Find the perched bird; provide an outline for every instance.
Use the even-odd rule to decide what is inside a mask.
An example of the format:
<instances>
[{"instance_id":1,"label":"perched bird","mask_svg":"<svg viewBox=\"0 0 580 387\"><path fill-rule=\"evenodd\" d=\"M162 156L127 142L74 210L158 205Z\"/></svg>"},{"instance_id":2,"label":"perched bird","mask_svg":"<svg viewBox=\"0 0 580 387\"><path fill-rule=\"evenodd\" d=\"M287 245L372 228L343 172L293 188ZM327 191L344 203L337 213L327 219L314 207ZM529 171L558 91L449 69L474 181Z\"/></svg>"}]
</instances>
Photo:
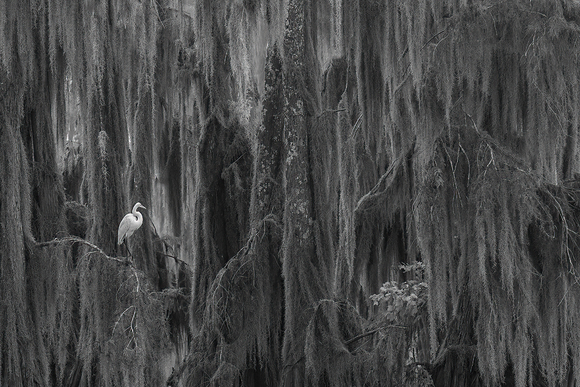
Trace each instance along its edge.
<instances>
[{"instance_id":1,"label":"perched bird","mask_svg":"<svg viewBox=\"0 0 580 387\"><path fill-rule=\"evenodd\" d=\"M131 236L136 230L140 228L143 222L143 217L141 213L136 210L139 208L147 209L140 203L138 201L133 207L132 212L125 215L120 224L118 230L118 245L121 245L125 239Z\"/></svg>"}]
</instances>

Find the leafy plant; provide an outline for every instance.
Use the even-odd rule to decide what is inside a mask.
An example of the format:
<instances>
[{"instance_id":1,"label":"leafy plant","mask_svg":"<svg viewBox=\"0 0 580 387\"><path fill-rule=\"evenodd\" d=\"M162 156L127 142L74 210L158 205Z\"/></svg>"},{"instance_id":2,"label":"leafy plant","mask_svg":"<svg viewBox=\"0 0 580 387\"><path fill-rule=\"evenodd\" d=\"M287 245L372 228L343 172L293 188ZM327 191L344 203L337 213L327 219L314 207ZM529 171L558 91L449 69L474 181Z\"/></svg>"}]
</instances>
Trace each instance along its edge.
<instances>
[{"instance_id":1,"label":"leafy plant","mask_svg":"<svg viewBox=\"0 0 580 387\"><path fill-rule=\"evenodd\" d=\"M387 281L379 288L379 293L369 297L378 308L378 318L380 322L379 330L383 338L379 341L395 341L385 348L396 348L399 353L394 356L399 358L400 367L394 366L390 369L399 371L405 386L427 386L434 385L425 365L429 357L429 341L426 327L428 319L428 286L424 279L425 265L418 261L411 264L402 265L398 267L410 278L403 282Z\"/></svg>"},{"instance_id":2,"label":"leafy plant","mask_svg":"<svg viewBox=\"0 0 580 387\"><path fill-rule=\"evenodd\" d=\"M416 263L405 265L400 265L400 269L406 273L414 273L414 278L400 283L396 281L387 281L381 287L378 294L371 295L370 297L374 305L379 307L388 322L394 324L409 326L413 324L427 313L428 285L423 279L425 267L422 262L414 262Z\"/></svg>"}]
</instances>

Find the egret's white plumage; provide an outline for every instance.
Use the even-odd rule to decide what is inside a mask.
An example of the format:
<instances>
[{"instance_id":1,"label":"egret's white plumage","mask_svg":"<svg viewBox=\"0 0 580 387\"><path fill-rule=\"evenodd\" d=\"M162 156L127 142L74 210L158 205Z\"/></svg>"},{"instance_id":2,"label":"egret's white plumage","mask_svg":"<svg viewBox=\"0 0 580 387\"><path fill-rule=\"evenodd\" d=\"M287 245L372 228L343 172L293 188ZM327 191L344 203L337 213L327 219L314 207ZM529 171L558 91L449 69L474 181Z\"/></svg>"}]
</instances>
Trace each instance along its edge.
<instances>
[{"instance_id":1,"label":"egret's white plumage","mask_svg":"<svg viewBox=\"0 0 580 387\"><path fill-rule=\"evenodd\" d=\"M140 203L138 201L134 206L131 213L126 214L120 223L118 230L118 244L121 245L125 239L131 236L136 230L140 228L143 222L143 217L141 213L136 210L139 208L147 209Z\"/></svg>"}]
</instances>

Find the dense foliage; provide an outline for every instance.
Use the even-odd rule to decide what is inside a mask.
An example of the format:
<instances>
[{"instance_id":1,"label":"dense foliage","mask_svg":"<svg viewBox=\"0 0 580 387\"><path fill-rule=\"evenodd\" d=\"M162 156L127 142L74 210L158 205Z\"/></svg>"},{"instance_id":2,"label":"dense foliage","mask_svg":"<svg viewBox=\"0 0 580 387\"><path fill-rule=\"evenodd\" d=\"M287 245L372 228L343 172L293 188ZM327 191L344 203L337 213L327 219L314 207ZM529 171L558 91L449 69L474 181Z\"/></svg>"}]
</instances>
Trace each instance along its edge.
<instances>
[{"instance_id":1,"label":"dense foliage","mask_svg":"<svg viewBox=\"0 0 580 387\"><path fill-rule=\"evenodd\" d=\"M394 1L288 0L141 0L0 0L0 385L208 385L283 386L478 385L571 385L580 378L579 238L580 6L575 0L398 0ZM144 226L128 240L133 260L116 243L117 223L137 200L146 206Z\"/></svg>"}]
</instances>

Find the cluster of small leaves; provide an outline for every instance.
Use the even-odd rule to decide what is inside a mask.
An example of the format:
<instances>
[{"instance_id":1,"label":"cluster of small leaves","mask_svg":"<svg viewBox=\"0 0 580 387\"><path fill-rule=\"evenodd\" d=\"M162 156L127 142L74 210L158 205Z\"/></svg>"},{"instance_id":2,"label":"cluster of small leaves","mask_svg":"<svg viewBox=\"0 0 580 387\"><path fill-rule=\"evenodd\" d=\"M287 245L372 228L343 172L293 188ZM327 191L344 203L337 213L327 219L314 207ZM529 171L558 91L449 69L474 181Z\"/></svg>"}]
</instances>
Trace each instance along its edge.
<instances>
[{"instance_id":1,"label":"cluster of small leaves","mask_svg":"<svg viewBox=\"0 0 580 387\"><path fill-rule=\"evenodd\" d=\"M390 323L406 325L412 325L421 314L427 312L427 307L428 289L427 283L423 281L425 267L422 262L417 262L407 265L400 265L400 269L405 273L409 273L413 272L415 278L399 283L396 281L387 281L381 287L378 294L370 295L374 305L385 307L385 317Z\"/></svg>"},{"instance_id":2,"label":"cluster of small leaves","mask_svg":"<svg viewBox=\"0 0 580 387\"><path fill-rule=\"evenodd\" d=\"M429 373L425 367L421 365L414 364L410 364L405 367L405 372L403 381L406 386L411 387L430 387L435 385Z\"/></svg>"}]
</instances>

